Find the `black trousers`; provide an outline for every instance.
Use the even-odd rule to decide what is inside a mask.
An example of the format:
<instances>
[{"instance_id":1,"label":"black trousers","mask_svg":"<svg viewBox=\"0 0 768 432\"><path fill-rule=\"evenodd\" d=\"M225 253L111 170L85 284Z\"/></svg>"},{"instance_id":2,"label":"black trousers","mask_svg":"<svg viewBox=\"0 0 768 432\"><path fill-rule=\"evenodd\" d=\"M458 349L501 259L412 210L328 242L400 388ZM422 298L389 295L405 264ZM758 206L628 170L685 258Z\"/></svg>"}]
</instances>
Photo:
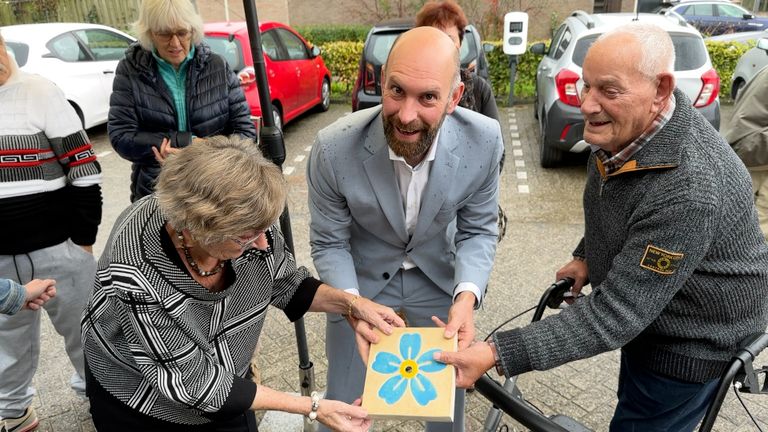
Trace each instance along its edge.
<instances>
[{"instance_id":1,"label":"black trousers","mask_svg":"<svg viewBox=\"0 0 768 432\"><path fill-rule=\"evenodd\" d=\"M258 432L255 416L253 410L227 421L216 421L202 425L186 425L164 421L139 412L125 404L104 389L90 372L86 363L86 392L90 402L90 411L96 430L100 432L134 432L138 431L147 432Z\"/></svg>"}]
</instances>

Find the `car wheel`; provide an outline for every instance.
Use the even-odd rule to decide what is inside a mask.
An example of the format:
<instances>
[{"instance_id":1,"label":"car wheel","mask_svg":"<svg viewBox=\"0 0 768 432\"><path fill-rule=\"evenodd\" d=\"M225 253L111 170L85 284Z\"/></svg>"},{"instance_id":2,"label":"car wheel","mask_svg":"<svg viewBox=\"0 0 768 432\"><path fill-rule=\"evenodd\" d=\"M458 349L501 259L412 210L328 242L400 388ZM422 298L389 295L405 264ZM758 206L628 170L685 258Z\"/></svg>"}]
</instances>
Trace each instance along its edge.
<instances>
[{"instance_id":1,"label":"car wheel","mask_svg":"<svg viewBox=\"0 0 768 432\"><path fill-rule=\"evenodd\" d=\"M273 104L272 106L272 110L275 127L276 127L281 130L283 125L282 122L282 118L281 113L279 108Z\"/></svg>"},{"instance_id":2,"label":"car wheel","mask_svg":"<svg viewBox=\"0 0 768 432\"><path fill-rule=\"evenodd\" d=\"M330 83L327 77L323 79L321 87L321 101L318 105L318 111L323 112L328 111L330 106L331 94Z\"/></svg>"},{"instance_id":3,"label":"car wheel","mask_svg":"<svg viewBox=\"0 0 768 432\"><path fill-rule=\"evenodd\" d=\"M738 95L743 89L746 85L745 81L740 79L736 84L735 82L732 89L731 98L734 102L735 101Z\"/></svg>"},{"instance_id":4,"label":"car wheel","mask_svg":"<svg viewBox=\"0 0 768 432\"><path fill-rule=\"evenodd\" d=\"M546 134L547 124L546 116L542 112L540 115L540 163L543 168L552 168L558 166L562 160L563 154L560 150L547 144Z\"/></svg>"}]
</instances>

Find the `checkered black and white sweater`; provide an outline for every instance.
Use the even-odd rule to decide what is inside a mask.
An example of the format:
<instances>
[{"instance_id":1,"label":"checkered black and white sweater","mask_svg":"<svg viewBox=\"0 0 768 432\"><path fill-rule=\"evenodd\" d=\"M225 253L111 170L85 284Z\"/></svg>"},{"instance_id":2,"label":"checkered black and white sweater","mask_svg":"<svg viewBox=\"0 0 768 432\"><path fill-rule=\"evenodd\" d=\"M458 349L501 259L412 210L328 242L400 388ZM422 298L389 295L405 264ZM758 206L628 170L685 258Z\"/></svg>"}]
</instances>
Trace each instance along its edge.
<instances>
[{"instance_id":1,"label":"checkered black and white sweater","mask_svg":"<svg viewBox=\"0 0 768 432\"><path fill-rule=\"evenodd\" d=\"M84 312L82 327L85 354L90 371L104 389L135 410L159 419L180 424L204 424L214 420L230 418L246 412L252 404L257 386L247 378L249 365L270 304L282 309L291 320L296 320L307 311L320 284L304 267L298 268L278 229L274 226L267 232L270 248L266 252L250 250L226 267L229 287L221 292L212 293L196 282L185 267L164 227L166 222L154 198L153 194L136 202L123 213L115 224L99 264L93 294Z\"/></svg>"},{"instance_id":2,"label":"checkered black and white sweater","mask_svg":"<svg viewBox=\"0 0 768 432\"><path fill-rule=\"evenodd\" d=\"M86 133L81 129L81 121L58 87L44 78L19 71L14 65L11 77L0 88L0 209L0 227L0 255L20 254L55 245L71 238L76 244L89 245L94 243L101 216L101 170Z\"/></svg>"}]
</instances>

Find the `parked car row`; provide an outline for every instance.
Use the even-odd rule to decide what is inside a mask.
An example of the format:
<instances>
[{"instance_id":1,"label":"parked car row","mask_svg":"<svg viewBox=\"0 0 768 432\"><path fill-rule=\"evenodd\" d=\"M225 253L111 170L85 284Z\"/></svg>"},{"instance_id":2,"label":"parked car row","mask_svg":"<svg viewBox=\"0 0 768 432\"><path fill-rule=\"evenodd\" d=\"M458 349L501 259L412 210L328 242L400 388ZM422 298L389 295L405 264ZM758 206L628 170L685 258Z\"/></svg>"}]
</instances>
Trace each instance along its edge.
<instances>
[{"instance_id":1,"label":"parked car row","mask_svg":"<svg viewBox=\"0 0 768 432\"><path fill-rule=\"evenodd\" d=\"M733 4L727 0L705 0L683 1L679 0L661 4L655 11L664 14L672 14L681 16L691 25L707 36L743 32L760 31L768 28L768 18L758 17L739 5Z\"/></svg>"},{"instance_id":2,"label":"parked car row","mask_svg":"<svg viewBox=\"0 0 768 432\"><path fill-rule=\"evenodd\" d=\"M58 85L79 116L86 129L106 122L115 70L129 45L135 42L135 38L114 28L96 24L78 23L44 23L0 27L8 48L22 70L44 76ZM317 47L313 47L292 28L276 22L263 22L260 26L264 55L275 122L280 127L315 106L323 112L329 108L331 73L325 65ZM239 77L253 116L262 116L255 80L255 76L246 23L213 23L204 25L205 39L214 52L222 56Z\"/></svg>"}]
</instances>

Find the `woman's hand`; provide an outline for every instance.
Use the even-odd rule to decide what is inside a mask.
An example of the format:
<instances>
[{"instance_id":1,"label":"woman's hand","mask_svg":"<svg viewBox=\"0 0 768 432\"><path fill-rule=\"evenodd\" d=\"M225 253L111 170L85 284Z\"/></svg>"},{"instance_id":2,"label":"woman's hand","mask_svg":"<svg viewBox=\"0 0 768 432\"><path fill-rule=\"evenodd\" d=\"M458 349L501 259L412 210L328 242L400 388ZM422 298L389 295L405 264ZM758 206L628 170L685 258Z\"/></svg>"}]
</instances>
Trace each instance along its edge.
<instances>
[{"instance_id":1,"label":"woman's hand","mask_svg":"<svg viewBox=\"0 0 768 432\"><path fill-rule=\"evenodd\" d=\"M345 432L364 432L368 431L372 424L372 420L368 418L367 412L361 407L361 400L357 399L352 405L339 401L325 399L320 401L317 413L317 420L334 431Z\"/></svg>"},{"instance_id":2,"label":"woman's hand","mask_svg":"<svg viewBox=\"0 0 768 432\"><path fill-rule=\"evenodd\" d=\"M171 154L177 153L181 149L171 147L171 141L167 138L163 138L159 150L155 147L151 147L157 161L162 165L165 161L167 157Z\"/></svg>"},{"instance_id":3,"label":"woman's hand","mask_svg":"<svg viewBox=\"0 0 768 432\"><path fill-rule=\"evenodd\" d=\"M373 329L377 329L387 335L392 334L392 327L405 327L405 323L399 315L392 309L386 306L374 302L364 297L358 297L351 303L352 316L347 316L347 320L355 331L355 336L359 352L364 363L367 363L368 354L371 343L378 343L379 337Z\"/></svg>"}]
</instances>

